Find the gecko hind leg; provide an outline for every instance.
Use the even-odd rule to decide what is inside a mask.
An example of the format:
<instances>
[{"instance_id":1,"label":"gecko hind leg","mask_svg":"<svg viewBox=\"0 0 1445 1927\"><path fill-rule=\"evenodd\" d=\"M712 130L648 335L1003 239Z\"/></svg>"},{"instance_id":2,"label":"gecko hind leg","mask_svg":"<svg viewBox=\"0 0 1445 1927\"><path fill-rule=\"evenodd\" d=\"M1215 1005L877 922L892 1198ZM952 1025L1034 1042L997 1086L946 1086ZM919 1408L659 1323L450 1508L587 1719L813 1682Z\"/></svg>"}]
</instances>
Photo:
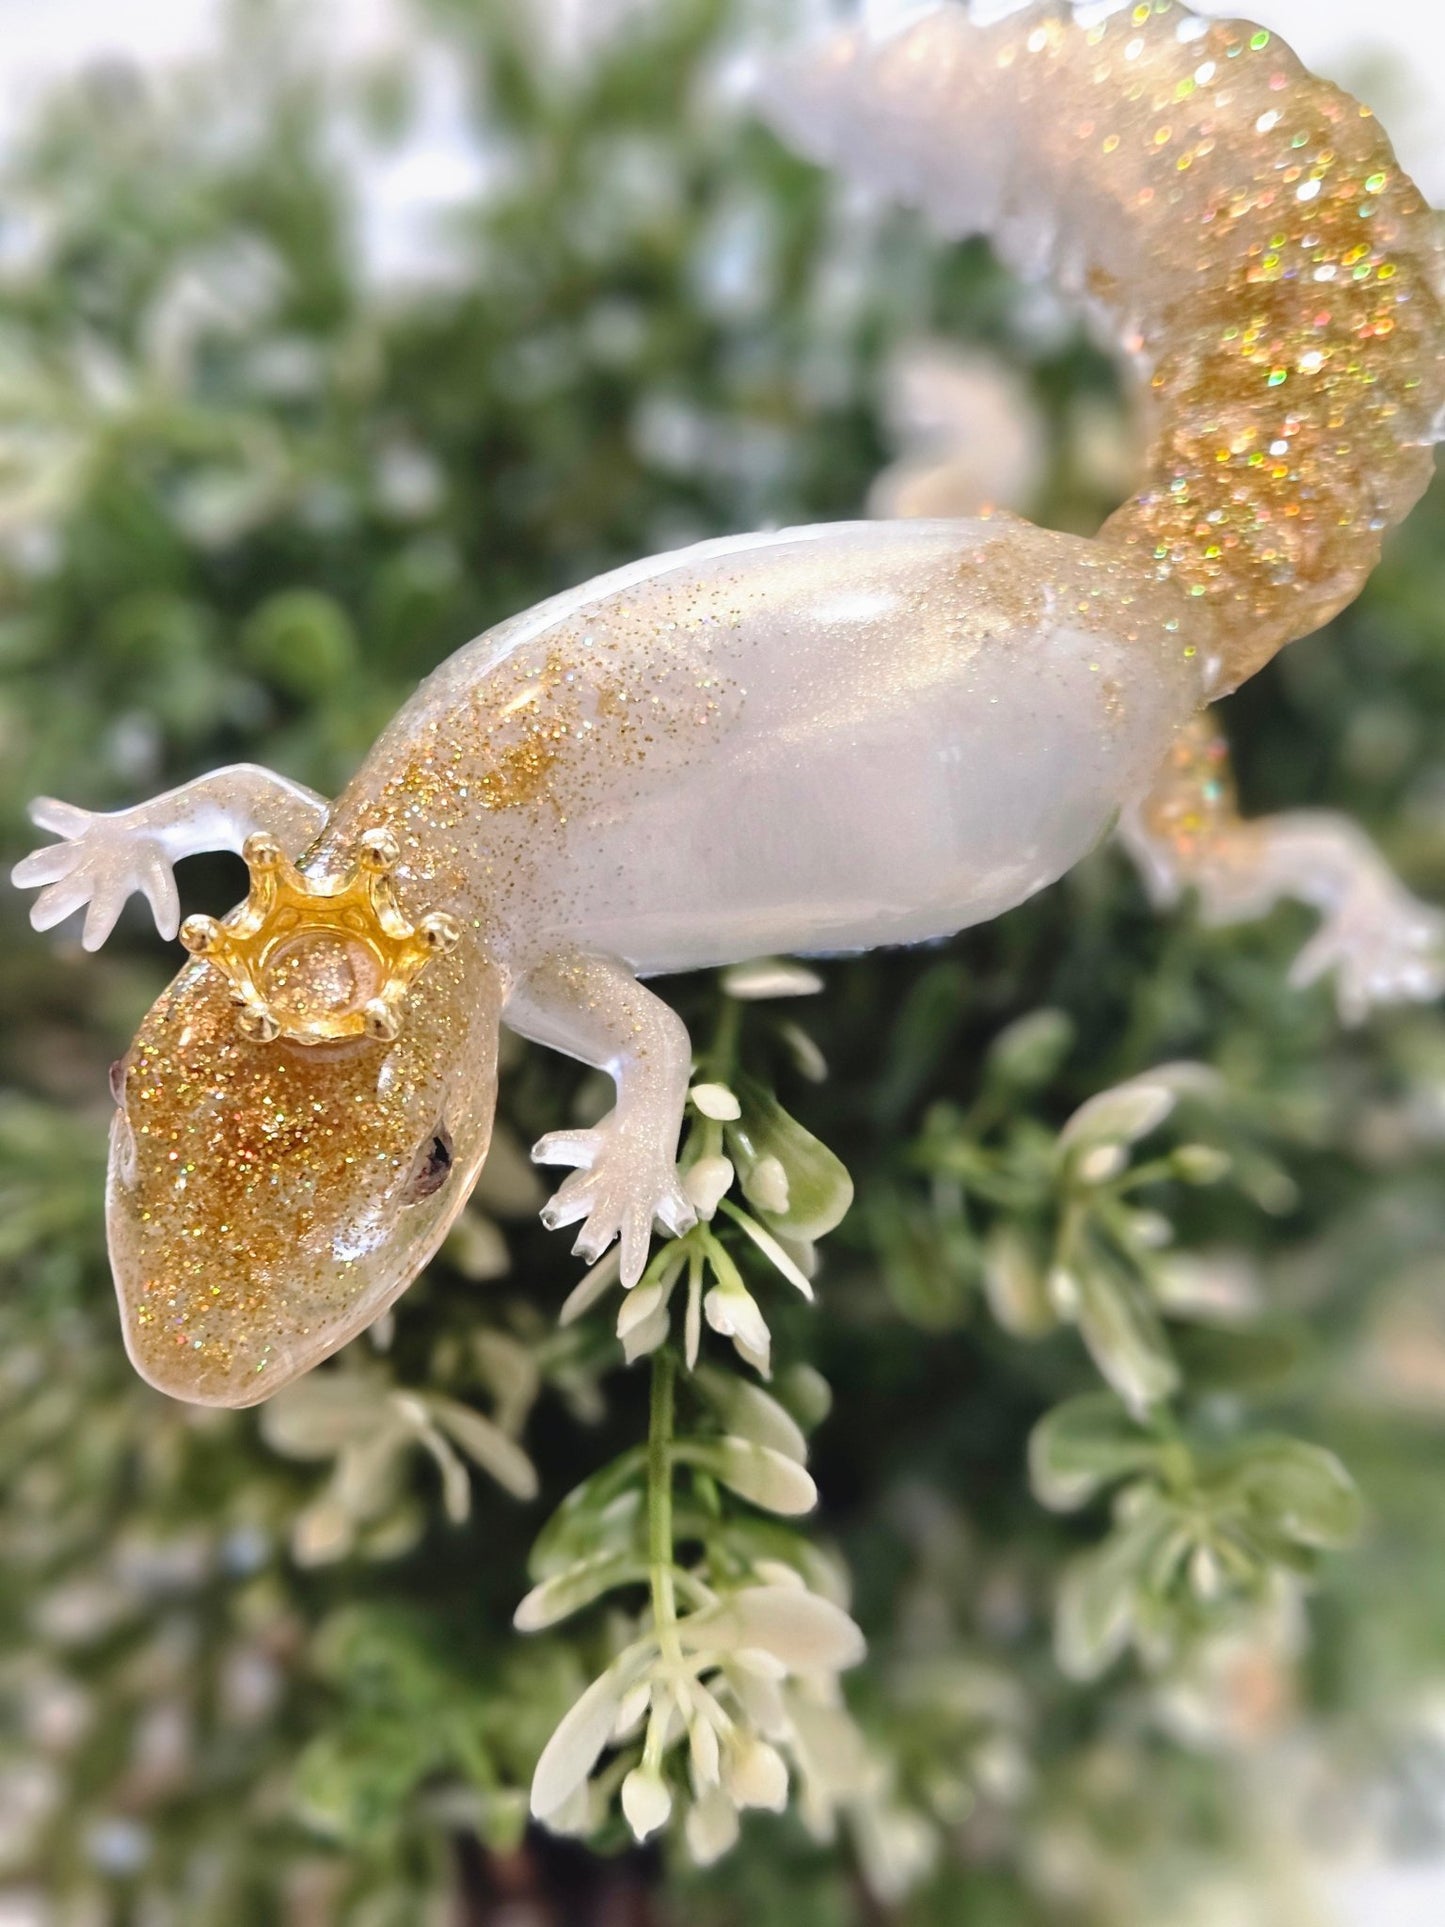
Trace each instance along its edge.
<instances>
[{"instance_id":1,"label":"gecko hind leg","mask_svg":"<svg viewBox=\"0 0 1445 1927\"><path fill-rule=\"evenodd\" d=\"M1190 889L1197 893L1205 921L1222 926L1263 916L1282 898L1300 901L1320 912L1321 926L1294 963L1290 982L1303 987L1333 972L1338 1008L1345 1023L1360 1023L1375 1005L1432 999L1445 992L1445 913L1421 902L1404 888L1368 837L1346 817L1330 812L1294 812L1247 821L1240 814L1225 741L1207 712L1180 734L1150 794L1123 817L1119 832L1158 907L1173 905Z\"/></svg>"}]
</instances>

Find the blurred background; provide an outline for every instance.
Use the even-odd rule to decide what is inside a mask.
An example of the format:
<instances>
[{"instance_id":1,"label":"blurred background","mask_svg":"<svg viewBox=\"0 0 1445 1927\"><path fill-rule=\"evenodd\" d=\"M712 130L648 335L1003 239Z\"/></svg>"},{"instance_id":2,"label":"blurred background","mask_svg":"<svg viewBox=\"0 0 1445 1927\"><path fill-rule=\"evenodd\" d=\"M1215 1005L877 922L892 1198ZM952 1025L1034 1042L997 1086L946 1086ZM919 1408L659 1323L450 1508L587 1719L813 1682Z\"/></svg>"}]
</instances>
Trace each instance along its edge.
<instances>
[{"instance_id":1,"label":"blurred background","mask_svg":"<svg viewBox=\"0 0 1445 1927\"><path fill-rule=\"evenodd\" d=\"M750 1816L734 1853L700 1869L676 1840L636 1851L611 1824L586 1848L525 1830L525 1790L538 1749L608 1647L602 1615L526 1640L510 1624L548 1505L644 1430L646 1393L602 1322L555 1326L578 1267L535 1223L540 1191L519 1147L590 1101L584 1079L536 1052L507 1061L498 1147L458 1234L380 1332L354 1346L366 1386L443 1393L488 1413L464 1508L411 1438L377 1442L374 1416L218 1414L175 1407L134 1380L120 1347L101 1233L107 1070L176 962L133 909L101 958L29 931L17 896L0 892L0 1564L0 1922L5 1927L391 1927L391 1923L1232 1927L1439 1921L1445 1893L1445 1015L1400 1011L1343 1034L1327 993L1286 989L1304 913L1225 933L1151 915L1123 857L1106 848L1037 902L943 949L826 965L818 995L745 1009L744 1052L854 1175L858 1204L829 1244L815 1308L778 1309L777 1358L824 1373L835 1403L813 1440L819 1539L846 1563L871 1655L847 1690L876 1767L847 1829L821 1840L791 1814ZM1112 367L1047 295L1012 284L982 248L940 250L916 221L842 192L782 151L746 111L751 64L805 17L768 0L129 0L0 0L0 816L8 863L31 845L23 804L38 792L111 808L246 756L333 793L418 676L487 624L605 567L716 532L858 514L948 462L950 488L1087 531L1129 487L1133 443ZM1271 1544L1227 1598L1200 1568L1182 1589L1120 1565L1105 1497L1063 1514L1028 1440L1101 1380L1046 1284L1048 1147L1082 1101L1178 1059L1210 1067L1114 1194L1189 1436L1244 1453L1286 1434L1337 1454L1361 1495L1360 1543ZM1353 611L1276 662L1226 709L1248 808L1337 807L1363 822L1422 896L1445 902L1445 499L1436 488ZM1258 14L1378 108L1422 185L1445 199L1445 16L1429 1L1259 0ZM1110 1627L1081 1658L1054 1621L1103 1571ZM185 906L220 911L240 893L239 865L184 865ZM727 1004L715 983L668 986L699 1037Z\"/></svg>"}]
</instances>

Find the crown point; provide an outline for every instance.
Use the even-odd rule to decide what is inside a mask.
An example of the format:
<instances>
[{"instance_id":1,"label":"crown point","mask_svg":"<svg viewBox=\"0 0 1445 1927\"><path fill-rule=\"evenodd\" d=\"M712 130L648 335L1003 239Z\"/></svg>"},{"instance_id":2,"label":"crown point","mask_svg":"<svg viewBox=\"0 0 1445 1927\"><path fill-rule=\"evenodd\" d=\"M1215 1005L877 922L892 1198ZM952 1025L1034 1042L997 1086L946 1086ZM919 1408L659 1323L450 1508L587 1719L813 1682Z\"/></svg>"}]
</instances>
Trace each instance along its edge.
<instances>
[{"instance_id":1,"label":"crown point","mask_svg":"<svg viewBox=\"0 0 1445 1927\"><path fill-rule=\"evenodd\" d=\"M187 918L181 926L179 933L179 939L184 948L193 955L204 956L213 949L220 934L221 927L215 918L204 915L194 915Z\"/></svg>"},{"instance_id":2,"label":"crown point","mask_svg":"<svg viewBox=\"0 0 1445 1927\"><path fill-rule=\"evenodd\" d=\"M445 954L454 948L461 939L462 931L456 919L444 912L432 912L422 918L417 927L420 935L430 951L438 955Z\"/></svg>"},{"instance_id":3,"label":"crown point","mask_svg":"<svg viewBox=\"0 0 1445 1927\"><path fill-rule=\"evenodd\" d=\"M283 853L275 838L263 832L256 832L248 837L242 847L242 857L250 869L262 871L272 871L278 869L283 861Z\"/></svg>"},{"instance_id":4,"label":"crown point","mask_svg":"<svg viewBox=\"0 0 1445 1927\"><path fill-rule=\"evenodd\" d=\"M401 1013L390 1000L381 997L370 1000L363 1009L363 1022L366 1035L378 1041L391 1042L399 1035L401 1028Z\"/></svg>"},{"instance_id":5,"label":"crown point","mask_svg":"<svg viewBox=\"0 0 1445 1927\"><path fill-rule=\"evenodd\" d=\"M392 869L399 860L400 851L395 837L387 829L377 828L365 832L361 839L360 850L360 862L363 869L374 874L382 874Z\"/></svg>"},{"instance_id":6,"label":"crown point","mask_svg":"<svg viewBox=\"0 0 1445 1927\"><path fill-rule=\"evenodd\" d=\"M246 1002L237 1015L237 1026L241 1034L251 1042L265 1044L275 1041L280 1033L280 1025L272 1013L263 1005Z\"/></svg>"}]
</instances>

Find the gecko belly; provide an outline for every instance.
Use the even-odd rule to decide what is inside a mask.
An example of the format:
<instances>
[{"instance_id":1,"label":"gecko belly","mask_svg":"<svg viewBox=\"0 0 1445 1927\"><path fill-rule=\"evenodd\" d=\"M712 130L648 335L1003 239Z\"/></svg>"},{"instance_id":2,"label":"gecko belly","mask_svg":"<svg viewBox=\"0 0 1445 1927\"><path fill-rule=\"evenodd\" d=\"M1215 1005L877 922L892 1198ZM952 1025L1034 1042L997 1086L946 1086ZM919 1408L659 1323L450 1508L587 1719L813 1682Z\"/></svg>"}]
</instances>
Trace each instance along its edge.
<instances>
[{"instance_id":1,"label":"gecko belly","mask_svg":"<svg viewBox=\"0 0 1445 1927\"><path fill-rule=\"evenodd\" d=\"M1060 876L1108 830L1119 808L1146 789L1175 733L1199 703L1197 675L1173 596L1143 597L1101 546L1011 523L845 524L754 540L741 572L736 545L706 544L645 581L603 593L561 622L596 658L617 631L661 641L665 668L636 678L656 717L631 781L568 817L556 876L559 929L658 973L781 951L823 953L934 939L996 915Z\"/></svg>"}]
</instances>

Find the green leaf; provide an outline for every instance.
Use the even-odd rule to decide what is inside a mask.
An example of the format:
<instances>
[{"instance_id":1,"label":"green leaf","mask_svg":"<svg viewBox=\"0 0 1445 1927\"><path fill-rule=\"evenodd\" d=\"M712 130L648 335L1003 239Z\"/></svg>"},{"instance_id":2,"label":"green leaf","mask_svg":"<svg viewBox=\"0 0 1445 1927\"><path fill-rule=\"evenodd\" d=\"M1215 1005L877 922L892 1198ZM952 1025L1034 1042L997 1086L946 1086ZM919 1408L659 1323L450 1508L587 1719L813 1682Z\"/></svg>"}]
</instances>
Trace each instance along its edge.
<instances>
[{"instance_id":1,"label":"green leaf","mask_svg":"<svg viewBox=\"0 0 1445 1927\"><path fill-rule=\"evenodd\" d=\"M803 1432L786 1408L757 1385L734 1374L709 1366L701 1366L694 1371L691 1382L732 1433L780 1452L800 1464L806 1463L807 1447Z\"/></svg>"},{"instance_id":2,"label":"green leaf","mask_svg":"<svg viewBox=\"0 0 1445 1927\"><path fill-rule=\"evenodd\" d=\"M1051 1082L1074 1045L1076 1034L1075 1022L1062 1010L1046 1008L1033 1011L1009 1024L995 1038L987 1054L986 1069L996 1080L1020 1092L1038 1089Z\"/></svg>"},{"instance_id":3,"label":"green leaf","mask_svg":"<svg viewBox=\"0 0 1445 1927\"><path fill-rule=\"evenodd\" d=\"M352 1846L372 1842L398 1831L405 1818L407 1797L440 1760L436 1725L397 1719L367 1720L319 1734L305 1747L296 1763L292 1782L297 1810L302 1821L316 1832Z\"/></svg>"},{"instance_id":4,"label":"green leaf","mask_svg":"<svg viewBox=\"0 0 1445 1927\"><path fill-rule=\"evenodd\" d=\"M782 1516L797 1516L812 1510L818 1499L817 1488L808 1472L790 1456L744 1439L731 1436L715 1441L682 1440L673 1447L674 1459L708 1472L722 1484L759 1507Z\"/></svg>"},{"instance_id":5,"label":"green leaf","mask_svg":"<svg viewBox=\"0 0 1445 1927\"><path fill-rule=\"evenodd\" d=\"M574 1614L618 1587L646 1579L647 1562L629 1551L615 1551L584 1559L542 1581L524 1597L515 1610L512 1623L519 1632L538 1632Z\"/></svg>"},{"instance_id":6,"label":"green leaf","mask_svg":"<svg viewBox=\"0 0 1445 1927\"><path fill-rule=\"evenodd\" d=\"M1193 1392L1227 1391L1258 1392L1270 1390L1284 1382L1297 1367L1304 1349L1304 1335L1296 1326L1277 1319L1240 1326L1207 1323L1171 1325L1169 1341L1185 1382Z\"/></svg>"},{"instance_id":7,"label":"green leaf","mask_svg":"<svg viewBox=\"0 0 1445 1927\"><path fill-rule=\"evenodd\" d=\"M811 1434L828 1416L832 1408L832 1392L827 1382L813 1366L801 1361L789 1366L773 1383L773 1393L787 1408L805 1435Z\"/></svg>"},{"instance_id":8,"label":"green leaf","mask_svg":"<svg viewBox=\"0 0 1445 1927\"><path fill-rule=\"evenodd\" d=\"M1112 1395L1101 1393L1077 1396L1045 1416L1035 1428L1029 1442L1029 1465L1032 1488L1042 1504L1059 1511L1077 1510L1114 1481L1157 1465L1163 1449L1161 1441L1138 1424Z\"/></svg>"},{"instance_id":9,"label":"green leaf","mask_svg":"<svg viewBox=\"0 0 1445 1927\"><path fill-rule=\"evenodd\" d=\"M924 1087L937 1077L940 1066L961 1029L973 986L964 965L951 959L938 962L924 972L908 992L885 1044L881 1038L878 1059L881 1069L874 1086L874 1105L877 1117L884 1127L898 1122L911 1107Z\"/></svg>"},{"instance_id":10,"label":"green leaf","mask_svg":"<svg viewBox=\"0 0 1445 1927\"><path fill-rule=\"evenodd\" d=\"M1060 1152L1079 1151L1105 1144L1132 1144L1159 1127L1175 1107L1178 1095L1165 1084L1142 1077L1099 1093L1082 1104L1061 1130L1058 1141Z\"/></svg>"},{"instance_id":11,"label":"green leaf","mask_svg":"<svg viewBox=\"0 0 1445 1927\"><path fill-rule=\"evenodd\" d=\"M485 1415L455 1400L431 1393L425 1401L432 1417L476 1464L514 1497L525 1502L537 1497L538 1481L535 1469L523 1449Z\"/></svg>"},{"instance_id":12,"label":"green leaf","mask_svg":"<svg viewBox=\"0 0 1445 1927\"><path fill-rule=\"evenodd\" d=\"M1255 1522L1271 1529L1298 1545L1319 1550L1339 1550L1352 1545L1358 1537L1362 1522L1362 1506L1357 1486L1339 1459L1326 1449L1286 1437L1252 1439L1240 1452L1220 1485L1221 1496L1242 1502Z\"/></svg>"},{"instance_id":13,"label":"green leaf","mask_svg":"<svg viewBox=\"0 0 1445 1927\"><path fill-rule=\"evenodd\" d=\"M1097 1262L1078 1275L1078 1325L1090 1352L1101 1373L1133 1412L1141 1412L1173 1395L1181 1382L1158 1316L1131 1280Z\"/></svg>"},{"instance_id":14,"label":"green leaf","mask_svg":"<svg viewBox=\"0 0 1445 1927\"><path fill-rule=\"evenodd\" d=\"M639 1482L645 1467L645 1447L632 1449L579 1485L562 1501L535 1540L528 1563L529 1576L539 1581L592 1554L641 1543L643 1495Z\"/></svg>"},{"instance_id":15,"label":"green leaf","mask_svg":"<svg viewBox=\"0 0 1445 1927\"><path fill-rule=\"evenodd\" d=\"M851 1206L855 1189L846 1167L829 1149L786 1112L771 1089L746 1076L735 1080L743 1109L739 1124L727 1131L727 1140L746 1190L752 1168L765 1158L776 1158L786 1175L788 1203L785 1210L766 1210L763 1215L770 1228L789 1237L813 1242L835 1229Z\"/></svg>"},{"instance_id":16,"label":"green leaf","mask_svg":"<svg viewBox=\"0 0 1445 1927\"><path fill-rule=\"evenodd\" d=\"M964 1240L961 1225L943 1225L922 1203L878 1180L865 1203L868 1227L877 1253L884 1285L902 1317L924 1330L938 1332L957 1328L970 1319L982 1265L977 1246Z\"/></svg>"},{"instance_id":17,"label":"green leaf","mask_svg":"<svg viewBox=\"0 0 1445 1927\"><path fill-rule=\"evenodd\" d=\"M1035 1242L1016 1222L1001 1218L989 1231L983 1251L983 1283L989 1306L1000 1328L1014 1337L1029 1339L1040 1338L1056 1328L1059 1321L1049 1299L1045 1265Z\"/></svg>"},{"instance_id":18,"label":"green leaf","mask_svg":"<svg viewBox=\"0 0 1445 1927\"><path fill-rule=\"evenodd\" d=\"M1093 1551L1078 1556L1065 1570L1058 1596L1055 1625L1055 1650L1061 1670L1071 1678L1085 1682L1097 1678L1122 1654L1133 1636L1152 1563L1170 1535L1172 1522L1169 1513L1157 1503L1148 1505Z\"/></svg>"},{"instance_id":19,"label":"green leaf","mask_svg":"<svg viewBox=\"0 0 1445 1927\"><path fill-rule=\"evenodd\" d=\"M245 625L240 642L245 661L290 695L305 698L326 695L357 670L357 642L351 620L341 606L330 597L310 589L292 589L269 597Z\"/></svg>"}]
</instances>

